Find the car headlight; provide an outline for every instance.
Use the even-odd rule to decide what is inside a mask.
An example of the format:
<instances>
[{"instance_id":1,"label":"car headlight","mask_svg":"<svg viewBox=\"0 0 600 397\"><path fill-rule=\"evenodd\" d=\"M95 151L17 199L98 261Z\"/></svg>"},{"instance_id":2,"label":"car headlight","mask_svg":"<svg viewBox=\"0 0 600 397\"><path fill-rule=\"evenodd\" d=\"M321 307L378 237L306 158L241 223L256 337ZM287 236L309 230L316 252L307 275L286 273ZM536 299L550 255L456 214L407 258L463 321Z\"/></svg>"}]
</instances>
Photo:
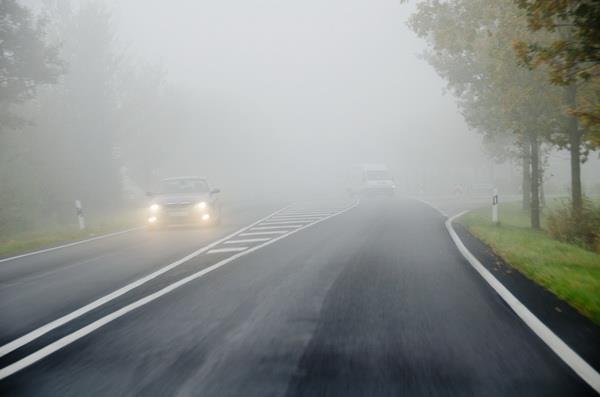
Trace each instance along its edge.
<instances>
[{"instance_id":1,"label":"car headlight","mask_svg":"<svg viewBox=\"0 0 600 397\"><path fill-rule=\"evenodd\" d=\"M203 201L204 202L200 202L196 204L196 208L201 209L206 209L207 207L207 203Z\"/></svg>"},{"instance_id":2,"label":"car headlight","mask_svg":"<svg viewBox=\"0 0 600 397\"><path fill-rule=\"evenodd\" d=\"M150 204L149 210L152 212L156 212L160 210L160 205L156 204L152 204L151 206Z\"/></svg>"}]
</instances>

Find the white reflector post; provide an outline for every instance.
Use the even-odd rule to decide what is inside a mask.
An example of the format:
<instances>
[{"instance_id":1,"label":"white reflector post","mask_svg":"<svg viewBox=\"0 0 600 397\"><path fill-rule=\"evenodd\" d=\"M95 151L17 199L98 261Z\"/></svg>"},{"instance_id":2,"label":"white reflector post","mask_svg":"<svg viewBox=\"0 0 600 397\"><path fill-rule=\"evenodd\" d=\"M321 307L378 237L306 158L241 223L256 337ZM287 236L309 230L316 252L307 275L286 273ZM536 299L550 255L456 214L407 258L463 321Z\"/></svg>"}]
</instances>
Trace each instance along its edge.
<instances>
[{"instance_id":1,"label":"white reflector post","mask_svg":"<svg viewBox=\"0 0 600 397\"><path fill-rule=\"evenodd\" d=\"M80 231L85 229L85 221L82 209L82 205L80 200L75 200L76 214L77 214Z\"/></svg>"},{"instance_id":2,"label":"white reflector post","mask_svg":"<svg viewBox=\"0 0 600 397\"><path fill-rule=\"evenodd\" d=\"M493 224L498 224L498 189L494 188L493 192L492 203L492 220Z\"/></svg>"}]
</instances>

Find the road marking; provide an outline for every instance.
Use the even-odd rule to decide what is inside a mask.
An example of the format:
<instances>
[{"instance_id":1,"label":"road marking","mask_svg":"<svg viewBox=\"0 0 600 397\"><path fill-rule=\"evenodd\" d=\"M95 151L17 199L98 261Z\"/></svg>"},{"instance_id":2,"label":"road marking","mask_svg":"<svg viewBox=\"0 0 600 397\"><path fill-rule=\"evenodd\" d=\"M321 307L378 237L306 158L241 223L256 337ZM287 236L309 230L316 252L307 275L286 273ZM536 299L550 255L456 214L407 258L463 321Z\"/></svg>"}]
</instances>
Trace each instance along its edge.
<instances>
[{"instance_id":1,"label":"road marking","mask_svg":"<svg viewBox=\"0 0 600 397\"><path fill-rule=\"evenodd\" d=\"M314 221L312 220L293 220L291 221L284 221L268 222L264 222L260 224L262 225L294 225L298 223L310 223Z\"/></svg>"},{"instance_id":2,"label":"road marking","mask_svg":"<svg viewBox=\"0 0 600 397\"><path fill-rule=\"evenodd\" d=\"M238 253L227 258L198 272L186 277L124 307L103 317L84 327L72 333L67 335L37 351L1 369L0 370L0 380L5 378L35 363L51 354L76 341L109 323L138 308L143 306L176 289L217 269L243 256L253 252L307 228L315 225L333 217L344 213L350 210L356 206L359 202L355 202L353 205L344 210L290 232L242 252Z\"/></svg>"},{"instance_id":3,"label":"road marking","mask_svg":"<svg viewBox=\"0 0 600 397\"><path fill-rule=\"evenodd\" d=\"M283 208L229 235L195 251L180 259L156 271L102 297L76 310L38 328L0 347L0 357L5 355L34 340L55 329L103 305L146 283L188 261L219 244L258 224L283 210Z\"/></svg>"},{"instance_id":4,"label":"road marking","mask_svg":"<svg viewBox=\"0 0 600 397\"><path fill-rule=\"evenodd\" d=\"M232 244L245 243L262 242L270 240L270 238L252 238L254 239L249 239L231 240L225 241L224 244Z\"/></svg>"},{"instance_id":5,"label":"road marking","mask_svg":"<svg viewBox=\"0 0 600 397\"><path fill-rule=\"evenodd\" d=\"M445 225L452 239L460 252L471 265L481 276L500 296L511 308L524 323L580 377L594 389L598 393L600 393L600 374L573 350L559 337L542 322L499 281L490 273L466 247L454 229L452 222L469 211L464 211L446 220Z\"/></svg>"},{"instance_id":6,"label":"road marking","mask_svg":"<svg viewBox=\"0 0 600 397\"><path fill-rule=\"evenodd\" d=\"M282 213L281 216L292 216L311 217L315 217L328 216L332 214L333 213L329 211L327 212L317 212L319 213L313 212L290 212Z\"/></svg>"},{"instance_id":7,"label":"road marking","mask_svg":"<svg viewBox=\"0 0 600 397\"><path fill-rule=\"evenodd\" d=\"M53 251L74 246L94 241L116 236L134 231L143 229L143 227L136 227L112 233L105 234L98 236L61 245L31 252L18 255L6 258L0 259L0 263L14 260L30 256Z\"/></svg>"},{"instance_id":8,"label":"road marking","mask_svg":"<svg viewBox=\"0 0 600 397\"><path fill-rule=\"evenodd\" d=\"M278 215L273 217L273 219L278 218L321 218L324 216L322 215L313 215L307 214L289 215L280 214Z\"/></svg>"},{"instance_id":9,"label":"road marking","mask_svg":"<svg viewBox=\"0 0 600 397\"><path fill-rule=\"evenodd\" d=\"M265 235L280 234L284 234L288 232L286 231L263 231L261 232L256 232L242 233L238 235L241 236L250 236Z\"/></svg>"},{"instance_id":10,"label":"road marking","mask_svg":"<svg viewBox=\"0 0 600 397\"><path fill-rule=\"evenodd\" d=\"M262 227L263 223L257 227L253 227L250 231L264 230L281 229L286 229L298 227L304 226L302 225L294 224L296 225L279 226L263 226Z\"/></svg>"},{"instance_id":11,"label":"road marking","mask_svg":"<svg viewBox=\"0 0 600 397\"><path fill-rule=\"evenodd\" d=\"M244 251L248 249L248 247L231 247L229 248L225 248L213 249L208 251L207 254L225 253L232 252L237 252Z\"/></svg>"},{"instance_id":12,"label":"road marking","mask_svg":"<svg viewBox=\"0 0 600 397\"><path fill-rule=\"evenodd\" d=\"M303 222L312 222L322 218L323 217L275 217L277 218L272 218L272 222L273 221L289 221L294 222L292 221Z\"/></svg>"},{"instance_id":13,"label":"road marking","mask_svg":"<svg viewBox=\"0 0 600 397\"><path fill-rule=\"evenodd\" d=\"M439 213L444 217L448 218L448 214L437 207L430 202L416 197L410 197L414 200L422 203L427 205L438 212Z\"/></svg>"}]
</instances>

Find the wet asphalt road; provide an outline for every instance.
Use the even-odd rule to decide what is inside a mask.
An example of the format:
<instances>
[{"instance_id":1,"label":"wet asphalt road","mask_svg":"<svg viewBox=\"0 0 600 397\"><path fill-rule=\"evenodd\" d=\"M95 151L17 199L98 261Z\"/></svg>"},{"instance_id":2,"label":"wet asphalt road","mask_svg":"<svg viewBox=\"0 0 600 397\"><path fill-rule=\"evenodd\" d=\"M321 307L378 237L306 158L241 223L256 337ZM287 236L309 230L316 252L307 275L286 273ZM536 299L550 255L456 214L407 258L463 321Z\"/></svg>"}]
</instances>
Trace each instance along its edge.
<instances>
[{"instance_id":1,"label":"wet asphalt road","mask_svg":"<svg viewBox=\"0 0 600 397\"><path fill-rule=\"evenodd\" d=\"M369 201L242 256L109 323L0 382L0 395L85 395L312 396L459 395L488 396L521 395L534 396L595 395L514 314L462 258L444 229L444 217L430 207L414 200ZM106 241L29 258L19 267L17 262L0 264L0 339L7 342L183 256L193 250L267 214L267 207L239 213L234 221L212 230L171 230L155 234L137 232ZM2 368L117 310L236 253L231 251L198 255L170 272L0 358ZM302 217L332 215L331 205L313 206L271 221L266 230L282 230ZM237 236L238 241L281 236L281 234ZM263 242L245 242L222 247L256 246Z\"/></svg>"}]
</instances>

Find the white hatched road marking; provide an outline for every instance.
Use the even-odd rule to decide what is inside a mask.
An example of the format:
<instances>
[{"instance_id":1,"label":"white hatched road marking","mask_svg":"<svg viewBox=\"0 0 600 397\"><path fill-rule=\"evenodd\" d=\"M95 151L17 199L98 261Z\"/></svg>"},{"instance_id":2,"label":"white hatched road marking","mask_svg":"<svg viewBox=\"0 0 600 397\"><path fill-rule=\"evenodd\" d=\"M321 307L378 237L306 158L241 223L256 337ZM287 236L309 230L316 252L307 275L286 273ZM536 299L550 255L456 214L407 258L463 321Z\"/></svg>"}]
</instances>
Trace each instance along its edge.
<instances>
[{"instance_id":1,"label":"white hatched road marking","mask_svg":"<svg viewBox=\"0 0 600 397\"><path fill-rule=\"evenodd\" d=\"M270 240L270 238L252 238L254 239L249 239L231 240L225 241L224 244L234 244L245 243L262 242Z\"/></svg>"},{"instance_id":2,"label":"white hatched road marking","mask_svg":"<svg viewBox=\"0 0 600 397\"><path fill-rule=\"evenodd\" d=\"M221 248L213 249L208 251L207 254L226 253L233 252L237 252L244 251L248 249L248 247L231 247L229 248Z\"/></svg>"},{"instance_id":3,"label":"white hatched road marking","mask_svg":"<svg viewBox=\"0 0 600 397\"><path fill-rule=\"evenodd\" d=\"M305 220L294 220L290 221L284 221L268 222L264 222L260 224L260 226L267 225L294 225L300 223L304 224L305 223L310 223L314 221L312 220L309 221Z\"/></svg>"},{"instance_id":4,"label":"white hatched road marking","mask_svg":"<svg viewBox=\"0 0 600 397\"><path fill-rule=\"evenodd\" d=\"M285 209L285 208L273 213L229 235L195 251L184 257L146 276L141 278L118 289L109 294L99 298L92 302L74 311L44 325L0 347L0 357L5 355L30 342L59 327L101 306L150 281L205 252L219 244L260 223Z\"/></svg>"},{"instance_id":5,"label":"white hatched road marking","mask_svg":"<svg viewBox=\"0 0 600 397\"><path fill-rule=\"evenodd\" d=\"M239 258L307 228L327 220L350 210L356 206L359 202L353 202L355 203L344 210L315 222L304 226L259 245L233 255L217 263L184 278L167 286L162 289L132 303L103 317L76 331L61 338L17 361L1 369L0 370L0 380L5 378L33 364L80 339L96 330L134 310L151 302L166 294L227 264ZM191 255L198 256L200 249L177 262L192 259ZM240 232L236 232L229 236L214 243L211 247L225 240L238 234ZM253 226L251 225L241 230L245 230ZM253 224L261 223L262 219Z\"/></svg>"},{"instance_id":6,"label":"white hatched road marking","mask_svg":"<svg viewBox=\"0 0 600 397\"><path fill-rule=\"evenodd\" d=\"M293 211L289 210L282 213L283 214L297 215L300 214L323 214L330 213L333 211L327 210L317 210L319 211L313 210L297 211Z\"/></svg>"},{"instance_id":7,"label":"white hatched road marking","mask_svg":"<svg viewBox=\"0 0 600 397\"><path fill-rule=\"evenodd\" d=\"M315 221L322 218L322 216L274 216L273 218L269 219L269 221L273 220L274 221L287 221L297 219L307 219L315 220Z\"/></svg>"},{"instance_id":8,"label":"white hatched road marking","mask_svg":"<svg viewBox=\"0 0 600 397\"><path fill-rule=\"evenodd\" d=\"M250 236L265 235L280 234L284 234L288 232L286 231L263 231L261 232L256 232L242 233L238 235L241 236ZM312 224L307 225L308 226Z\"/></svg>"},{"instance_id":9,"label":"white hatched road marking","mask_svg":"<svg viewBox=\"0 0 600 397\"><path fill-rule=\"evenodd\" d=\"M300 227L304 225L300 225L296 224L297 225L277 226L260 226L251 228L250 231L265 230L282 229L286 229Z\"/></svg>"}]
</instances>

